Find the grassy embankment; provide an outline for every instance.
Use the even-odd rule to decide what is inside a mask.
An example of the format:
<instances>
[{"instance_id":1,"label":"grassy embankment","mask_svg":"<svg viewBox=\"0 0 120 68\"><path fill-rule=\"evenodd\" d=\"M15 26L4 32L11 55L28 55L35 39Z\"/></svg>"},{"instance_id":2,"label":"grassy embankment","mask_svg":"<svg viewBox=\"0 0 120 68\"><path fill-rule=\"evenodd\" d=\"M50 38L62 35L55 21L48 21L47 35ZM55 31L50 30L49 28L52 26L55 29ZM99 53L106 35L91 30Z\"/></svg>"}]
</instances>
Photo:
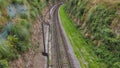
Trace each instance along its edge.
<instances>
[{"instance_id":1,"label":"grassy embankment","mask_svg":"<svg viewBox=\"0 0 120 68\"><path fill-rule=\"evenodd\" d=\"M66 2L65 10L69 16L73 21L74 19L76 26L77 24L77 28L81 29L80 31L82 30L81 34L84 36L85 40L86 41L91 40L91 43L93 43L93 45L91 45L91 47L95 53L99 60L97 61L103 64L108 68L120 68L120 36L120 29L119 31L120 24L119 26L120 22L119 23L120 19L120 0L88 0L68 0L70 1Z\"/></svg>"},{"instance_id":2,"label":"grassy embankment","mask_svg":"<svg viewBox=\"0 0 120 68\"><path fill-rule=\"evenodd\" d=\"M73 19L70 19L65 11L64 7L65 9L65 5L64 5L60 7L60 12L59 10L61 20L65 30L71 43L74 50L75 54L79 61L82 68L100 68L101 65L97 62L98 59L92 51L92 50L88 45L87 43L82 36L80 32L80 30L78 30L76 26L72 20Z\"/></svg>"}]
</instances>

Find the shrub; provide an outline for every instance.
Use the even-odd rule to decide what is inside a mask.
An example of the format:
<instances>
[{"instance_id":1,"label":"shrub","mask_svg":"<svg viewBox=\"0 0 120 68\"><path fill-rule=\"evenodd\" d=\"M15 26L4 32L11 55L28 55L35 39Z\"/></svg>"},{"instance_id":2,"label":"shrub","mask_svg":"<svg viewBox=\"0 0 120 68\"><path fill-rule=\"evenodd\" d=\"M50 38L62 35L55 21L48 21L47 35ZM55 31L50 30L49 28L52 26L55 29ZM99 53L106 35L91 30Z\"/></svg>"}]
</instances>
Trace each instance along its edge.
<instances>
[{"instance_id":1,"label":"shrub","mask_svg":"<svg viewBox=\"0 0 120 68\"><path fill-rule=\"evenodd\" d=\"M31 25L26 19L22 19L21 23L21 27L22 26L29 30L31 26Z\"/></svg>"},{"instance_id":2,"label":"shrub","mask_svg":"<svg viewBox=\"0 0 120 68\"><path fill-rule=\"evenodd\" d=\"M0 68L9 68L9 66L7 60L0 60Z\"/></svg>"},{"instance_id":3,"label":"shrub","mask_svg":"<svg viewBox=\"0 0 120 68\"><path fill-rule=\"evenodd\" d=\"M15 4L23 4L24 2L23 1L25 0L12 0L12 3Z\"/></svg>"},{"instance_id":4,"label":"shrub","mask_svg":"<svg viewBox=\"0 0 120 68\"><path fill-rule=\"evenodd\" d=\"M19 24L18 24L16 25L15 25L11 28L9 32L10 34L10 35L14 36L14 35L21 41L28 41L30 37L29 38L30 34L29 36L29 31L23 26Z\"/></svg>"},{"instance_id":5,"label":"shrub","mask_svg":"<svg viewBox=\"0 0 120 68\"><path fill-rule=\"evenodd\" d=\"M29 45L30 41L29 43L30 39L30 33L28 29L30 28L28 24L29 24L27 21L23 20L24 21L20 23L22 24L17 24L12 27L9 31L9 35L10 35L8 38L8 39L11 43L12 44L14 45L15 49L17 49L17 51L20 51L25 52L30 46Z\"/></svg>"},{"instance_id":6,"label":"shrub","mask_svg":"<svg viewBox=\"0 0 120 68\"><path fill-rule=\"evenodd\" d=\"M31 10L30 14L32 19L35 19L36 15L35 11L33 10Z\"/></svg>"},{"instance_id":7,"label":"shrub","mask_svg":"<svg viewBox=\"0 0 120 68\"><path fill-rule=\"evenodd\" d=\"M15 36L10 36L10 34L7 38L7 39L10 43L10 44L14 46L12 47L16 47L13 45L17 45L15 44L18 43L18 38L14 35Z\"/></svg>"},{"instance_id":8,"label":"shrub","mask_svg":"<svg viewBox=\"0 0 120 68\"><path fill-rule=\"evenodd\" d=\"M13 45L9 45L7 41L4 41L0 43L0 53L1 57L0 58L8 58L11 54L10 46L11 46Z\"/></svg>"},{"instance_id":9,"label":"shrub","mask_svg":"<svg viewBox=\"0 0 120 68\"><path fill-rule=\"evenodd\" d=\"M28 42L27 43L23 41L21 41L18 43L17 43L16 47L17 45L16 49L23 52L27 51L30 46Z\"/></svg>"},{"instance_id":10,"label":"shrub","mask_svg":"<svg viewBox=\"0 0 120 68\"><path fill-rule=\"evenodd\" d=\"M0 59L8 59L9 60L18 58L18 55L16 51L15 53L15 48L14 50L12 43L11 45L9 41L5 41L5 40L1 42L0 45Z\"/></svg>"},{"instance_id":11,"label":"shrub","mask_svg":"<svg viewBox=\"0 0 120 68\"><path fill-rule=\"evenodd\" d=\"M29 47L29 43L28 45L29 42L21 41L20 42L16 36L8 36L8 40L13 46L14 44L14 48L19 51L25 52Z\"/></svg>"},{"instance_id":12,"label":"shrub","mask_svg":"<svg viewBox=\"0 0 120 68\"><path fill-rule=\"evenodd\" d=\"M24 13L21 13L20 16L22 19L26 19L29 20L28 14Z\"/></svg>"}]
</instances>

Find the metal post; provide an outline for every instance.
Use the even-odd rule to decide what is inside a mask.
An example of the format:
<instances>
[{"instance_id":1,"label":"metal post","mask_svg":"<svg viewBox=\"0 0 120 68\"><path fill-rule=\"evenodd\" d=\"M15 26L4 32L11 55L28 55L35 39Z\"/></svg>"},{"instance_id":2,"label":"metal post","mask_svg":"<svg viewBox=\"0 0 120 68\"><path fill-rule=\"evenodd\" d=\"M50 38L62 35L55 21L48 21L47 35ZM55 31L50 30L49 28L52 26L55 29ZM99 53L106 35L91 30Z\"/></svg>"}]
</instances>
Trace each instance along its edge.
<instances>
[{"instance_id":1,"label":"metal post","mask_svg":"<svg viewBox=\"0 0 120 68\"><path fill-rule=\"evenodd\" d=\"M44 24L43 23L45 22L42 22L42 29L43 33L42 31L43 35L43 43L44 49L44 53L46 53L46 49L45 42L44 30Z\"/></svg>"},{"instance_id":2,"label":"metal post","mask_svg":"<svg viewBox=\"0 0 120 68\"><path fill-rule=\"evenodd\" d=\"M42 19L42 24L41 22L42 28L43 41L44 50L42 54L45 56L49 56L48 55L46 51L45 39L44 32L44 24L45 20L44 22L43 17L41 17Z\"/></svg>"}]
</instances>

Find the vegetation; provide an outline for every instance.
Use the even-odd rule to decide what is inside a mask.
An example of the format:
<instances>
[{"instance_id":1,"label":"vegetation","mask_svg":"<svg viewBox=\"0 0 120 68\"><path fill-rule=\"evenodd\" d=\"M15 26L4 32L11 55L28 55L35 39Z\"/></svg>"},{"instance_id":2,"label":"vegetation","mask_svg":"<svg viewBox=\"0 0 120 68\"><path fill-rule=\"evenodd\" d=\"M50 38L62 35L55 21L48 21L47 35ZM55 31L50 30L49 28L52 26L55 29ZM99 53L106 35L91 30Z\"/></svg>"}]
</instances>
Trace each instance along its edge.
<instances>
[{"instance_id":1,"label":"vegetation","mask_svg":"<svg viewBox=\"0 0 120 68\"><path fill-rule=\"evenodd\" d=\"M27 48L30 48L31 43L30 42L30 35L28 22L26 23L22 21L22 23L18 23L14 25L7 29L6 30L8 31L8 35L7 38L0 41L0 60L6 59L6 62L10 60L17 59L19 57L19 53L21 52L25 52L29 49ZM5 67L4 66L3 64L3 67L4 68L7 68ZM1 62L0 62L1 65L3 63Z\"/></svg>"},{"instance_id":2,"label":"vegetation","mask_svg":"<svg viewBox=\"0 0 120 68\"><path fill-rule=\"evenodd\" d=\"M6 60L0 60L0 68L9 68L8 64Z\"/></svg>"},{"instance_id":3,"label":"vegetation","mask_svg":"<svg viewBox=\"0 0 120 68\"><path fill-rule=\"evenodd\" d=\"M27 50L29 47L30 36L29 33L30 35L28 28L27 30L27 25L26 27L20 24L18 24L14 26L10 29L9 34L11 36L8 36L8 40L13 44L14 44L16 49L19 51L23 51L23 52Z\"/></svg>"},{"instance_id":4,"label":"vegetation","mask_svg":"<svg viewBox=\"0 0 120 68\"><path fill-rule=\"evenodd\" d=\"M77 22L76 25L81 27L78 27L78 29L82 29L77 32L81 32L87 42L91 41L93 43L91 43L92 45L90 46L93 51L98 58L98 62L104 64L103 66L106 66L103 68L119 68L119 63L120 57L119 59L120 53L120 35L118 25L120 24L119 22L120 18L119 19L120 15L119 16L120 1L118 0L115 1L111 0L79 0L68 0L70 1L66 2L65 8L64 8L69 16ZM87 47L89 47L88 45ZM80 37L80 34L79 35ZM80 41L79 42L80 44Z\"/></svg>"},{"instance_id":5,"label":"vegetation","mask_svg":"<svg viewBox=\"0 0 120 68\"><path fill-rule=\"evenodd\" d=\"M1 37L0 38L0 68L9 68L8 62L12 60L17 59L21 53L26 52L31 46L31 37L30 33L31 25L41 14L42 16L42 10L46 5L47 7L47 3L49 3L49 1L43 0L0 0L0 32L1 32L0 36L3 36ZM20 11L15 11L18 10ZM14 17L11 17L12 16Z\"/></svg>"},{"instance_id":6,"label":"vegetation","mask_svg":"<svg viewBox=\"0 0 120 68\"><path fill-rule=\"evenodd\" d=\"M7 17L8 13L7 15L7 9L5 9L8 5L9 2L10 1L6 0L0 0L0 10L1 8L0 13L0 30L2 30L3 26L6 24L8 16ZM7 3L6 1L7 1L8 1Z\"/></svg>"},{"instance_id":7,"label":"vegetation","mask_svg":"<svg viewBox=\"0 0 120 68\"><path fill-rule=\"evenodd\" d=\"M12 3L15 4L23 4L24 2L24 0L12 0Z\"/></svg>"},{"instance_id":8,"label":"vegetation","mask_svg":"<svg viewBox=\"0 0 120 68\"><path fill-rule=\"evenodd\" d=\"M80 62L81 68L88 68L86 67L93 68L99 68L99 64L100 65L97 61L98 60L96 56L93 54L92 53L90 47L88 47L88 45L85 41L81 34L80 34L78 29L76 27L74 23L71 19L71 17L70 19L64 9L65 6L62 6L60 9L60 17L63 25L67 34L67 35L69 38L73 47L75 53L77 58L78 58L79 62Z\"/></svg>"}]
</instances>

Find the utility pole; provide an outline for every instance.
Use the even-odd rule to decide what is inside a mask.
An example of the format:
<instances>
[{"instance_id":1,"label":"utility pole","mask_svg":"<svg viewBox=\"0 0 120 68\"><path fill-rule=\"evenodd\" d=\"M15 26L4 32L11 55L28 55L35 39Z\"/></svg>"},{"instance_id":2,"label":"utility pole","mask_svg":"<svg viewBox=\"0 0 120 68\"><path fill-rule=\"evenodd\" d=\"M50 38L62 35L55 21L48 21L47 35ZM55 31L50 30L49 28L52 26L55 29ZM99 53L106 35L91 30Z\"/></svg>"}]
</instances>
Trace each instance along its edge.
<instances>
[{"instance_id":1,"label":"utility pole","mask_svg":"<svg viewBox=\"0 0 120 68\"><path fill-rule=\"evenodd\" d=\"M43 45L44 49L43 47L44 51L41 53L45 56L49 56L48 55L46 51L45 39L44 30L44 24L45 22L42 15L41 17L42 21L41 19L42 23L41 21L42 31L43 43Z\"/></svg>"},{"instance_id":2,"label":"utility pole","mask_svg":"<svg viewBox=\"0 0 120 68\"><path fill-rule=\"evenodd\" d=\"M45 41L44 30L44 22L45 22L42 15L38 15L38 19L39 18L41 22L42 32L42 36L43 40L42 38L43 42L43 50L45 50L41 53L45 56L47 56L46 49ZM40 9L38 8L37 8L38 10Z\"/></svg>"}]
</instances>

